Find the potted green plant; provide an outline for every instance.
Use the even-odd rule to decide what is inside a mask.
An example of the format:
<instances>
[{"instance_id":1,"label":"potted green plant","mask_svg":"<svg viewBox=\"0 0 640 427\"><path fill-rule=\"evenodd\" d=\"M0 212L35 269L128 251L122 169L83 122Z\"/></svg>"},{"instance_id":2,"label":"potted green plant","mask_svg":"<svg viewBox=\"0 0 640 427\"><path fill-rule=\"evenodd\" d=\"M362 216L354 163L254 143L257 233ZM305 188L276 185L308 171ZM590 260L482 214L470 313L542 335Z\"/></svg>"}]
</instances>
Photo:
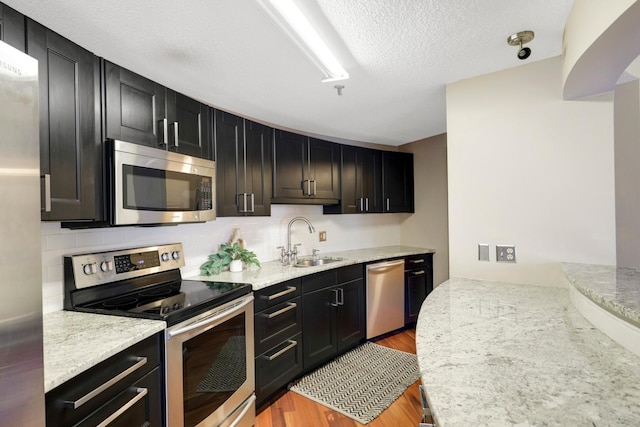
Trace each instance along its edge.
<instances>
[{"instance_id":1,"label":"potted green plant","mask_svg":"<svg viewBox=\"0 0 640 427\"><path fill-rule=\"evenodd\" d=\"M222 244L219 251L216 253L209 255L208 260L200 266L201 275L208 276L218 274L226 267L229 266L231 272L241 271L243 263L248 266L253 264L259 267L261 266L259 261L256 256L255 253L244 248L236 242L228 244Z\"/></svg>"}]
</instances>

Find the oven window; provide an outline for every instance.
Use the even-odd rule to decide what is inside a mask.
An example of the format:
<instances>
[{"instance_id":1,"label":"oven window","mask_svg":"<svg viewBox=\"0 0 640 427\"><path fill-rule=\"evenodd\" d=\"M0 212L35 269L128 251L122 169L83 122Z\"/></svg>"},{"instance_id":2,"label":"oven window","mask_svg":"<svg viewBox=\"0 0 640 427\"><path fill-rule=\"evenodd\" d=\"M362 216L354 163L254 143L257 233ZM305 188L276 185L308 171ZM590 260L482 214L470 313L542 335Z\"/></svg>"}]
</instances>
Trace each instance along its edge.
<instances>
[{"instance_id":1,"label":"oven window","mask_svg":"<svg viewBox=\"0 0 640 427\"><path fill-rule=\"evenodd\" d=\"M195 426L206 418L223 404L247 380L245 313L241 313L225 322L186 341L183 345L182 352L183 362L184 426Z\"/></svg>"},{"instance_id":2,"label":"oven window","mask_svg":"<svg viewBox=\"0 0 640 427\"><path fill-rule=\"evenodd\" d=\"M123 205L125 209L157 211L194 211L201 209L203 184L203 177L197 175L128 165L123 165Z\"/></svg>"}]
</instances>

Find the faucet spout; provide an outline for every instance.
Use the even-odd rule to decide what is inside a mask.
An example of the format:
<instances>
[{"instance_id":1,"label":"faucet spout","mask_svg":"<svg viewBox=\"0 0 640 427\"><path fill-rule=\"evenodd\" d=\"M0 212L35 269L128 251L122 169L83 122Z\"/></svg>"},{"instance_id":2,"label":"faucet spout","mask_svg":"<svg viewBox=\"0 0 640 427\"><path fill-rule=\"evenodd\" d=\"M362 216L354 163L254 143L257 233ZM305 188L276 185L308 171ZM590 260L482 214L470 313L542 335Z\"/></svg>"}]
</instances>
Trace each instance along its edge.
<instances>
[{"instance_id":1,"label":"faucet spout","mask_svg":"<svg viewBox=\"0 0 640 427\"><path fill-rule=\"evenodd\" d=\"M291 239L291 228L294 222L299 221L304 221L308 225L309 233L315 232L315 228L312 224L307 218L299 216L300 217L295 217L291 219L287 227L287 256L290 264L291 259L293 254L295 259L296 251L292 250Z\"/></svg>"}]
</instances>

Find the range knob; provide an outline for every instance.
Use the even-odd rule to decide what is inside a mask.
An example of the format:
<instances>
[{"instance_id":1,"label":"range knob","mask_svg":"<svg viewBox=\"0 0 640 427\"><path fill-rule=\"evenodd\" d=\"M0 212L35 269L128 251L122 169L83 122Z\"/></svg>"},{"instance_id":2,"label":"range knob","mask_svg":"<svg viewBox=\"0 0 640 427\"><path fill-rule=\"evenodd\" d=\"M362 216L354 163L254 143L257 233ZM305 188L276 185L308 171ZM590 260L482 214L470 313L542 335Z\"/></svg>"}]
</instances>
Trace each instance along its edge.
<instances>
[{"instance_id":1,"label":"range knob","mask_svg":"<svg viewBox=\"0 0 640 427\"><path fill-rule=\"evenodd\" d=\"M102 261L100 265L100 270L103 272L107 272L113 270L113 262L111 261Z\"/></svg>"},{"instance_id":2,"label":"range knob","mask_svg":"<svg viewBox=\"0 0 640 427\"><path fill-rule=\"evenodd\" d=\"M165 262L169 261L170 258L169 253L165 252L161 254L161 259L164 263Z\"/></svg>"},{"instance_id":3,"label":"range knob","mask_svg":"<svg viewBox=\"0 0 640 427\"><path fill-rule=\"evenodd\" d=\"M96 263L88 263L90 264L85 264L83 267L83 273L86 275L91 275L97 273L97 267Z\"/></svg>"},{"instance_id":4,"label":"range knob","mask_svg":"<svg viewBox=\"0 0 640 427\"><path fill-rule=\"evenodd\" d=\"M173 251L171 255L174 260L178 260L180 257L180 252L178 251Z\"/></svg>"}]
</instances>

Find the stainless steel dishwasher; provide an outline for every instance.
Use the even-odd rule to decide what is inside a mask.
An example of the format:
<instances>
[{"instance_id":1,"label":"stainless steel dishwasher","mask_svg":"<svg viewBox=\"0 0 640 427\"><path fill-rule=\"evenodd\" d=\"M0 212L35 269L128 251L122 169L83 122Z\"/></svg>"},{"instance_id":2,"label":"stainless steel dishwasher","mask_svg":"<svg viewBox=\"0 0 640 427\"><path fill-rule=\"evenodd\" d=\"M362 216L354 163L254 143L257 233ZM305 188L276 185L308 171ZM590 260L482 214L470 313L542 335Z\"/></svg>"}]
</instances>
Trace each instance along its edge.
<instances>
[{"instance_id":1,"label":"stainless steel dishwasher","mask_svg":"<svg viewBox=\"0 0 640 427\"><path fill-rule=\"evenodd\" d=\"M391 331L404 327L404 259L401 259L366 265L367 273L367 339L373 338Z\"/></svg>"}]
</instances>

